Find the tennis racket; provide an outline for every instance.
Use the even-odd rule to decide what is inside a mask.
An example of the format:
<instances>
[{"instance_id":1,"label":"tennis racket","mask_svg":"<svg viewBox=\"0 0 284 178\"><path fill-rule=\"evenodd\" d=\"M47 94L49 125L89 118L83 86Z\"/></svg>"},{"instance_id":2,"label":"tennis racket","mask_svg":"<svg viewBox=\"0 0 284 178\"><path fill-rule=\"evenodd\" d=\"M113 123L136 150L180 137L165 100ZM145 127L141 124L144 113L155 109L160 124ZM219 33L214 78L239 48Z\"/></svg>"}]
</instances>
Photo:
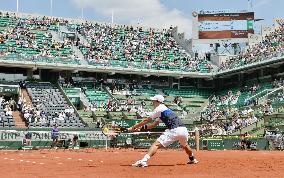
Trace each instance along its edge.
<instances>
[{"instance_id":1,"label":"tennis racket","mask_svg":"<svg viewBox=\"0 0 284 178\"><path fill-rule=\"evenodd\" d=\"M107 123L109 124L105 124L102 128L102 131L104 135L108 136L113 135L117 135L121 133L125 133L128 132L127 128L122 127L118 125L113 125L115 124Z\"/></svg>"}]
</instances>

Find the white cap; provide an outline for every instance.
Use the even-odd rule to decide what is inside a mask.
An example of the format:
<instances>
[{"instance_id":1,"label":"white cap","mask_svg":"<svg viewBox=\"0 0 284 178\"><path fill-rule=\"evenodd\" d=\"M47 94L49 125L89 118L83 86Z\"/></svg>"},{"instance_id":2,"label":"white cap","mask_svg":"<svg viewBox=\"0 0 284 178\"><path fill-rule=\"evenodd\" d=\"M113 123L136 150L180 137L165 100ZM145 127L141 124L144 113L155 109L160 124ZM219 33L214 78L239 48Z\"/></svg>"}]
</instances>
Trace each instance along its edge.
<instances>
[{"instance_id":1,"label":"white cap","mask_svg":"<svg viewBox=\"0 0 284 178\"><path fill-rule=\"evenodd\" d=\"M162 95L155 95L154 97L150 97L150 100L155 101L159 101L157 102L163 103L165 99L164 98Z\"/></svg>"}]
</instances>

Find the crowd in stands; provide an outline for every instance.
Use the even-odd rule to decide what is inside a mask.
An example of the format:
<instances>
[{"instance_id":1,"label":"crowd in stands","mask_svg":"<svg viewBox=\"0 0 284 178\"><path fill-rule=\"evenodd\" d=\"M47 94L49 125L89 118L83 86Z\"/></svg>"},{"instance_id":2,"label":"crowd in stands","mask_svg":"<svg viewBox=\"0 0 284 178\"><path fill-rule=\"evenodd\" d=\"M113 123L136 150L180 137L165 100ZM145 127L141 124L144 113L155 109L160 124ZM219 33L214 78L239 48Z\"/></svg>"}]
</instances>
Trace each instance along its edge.
<instances>
[{"instance_id":1,"label":"crowd in stands","mask_svg":"<svg viewBox=\"0 0 284 178\"><path fill-rule=\"evenodd\" d=\"M0 108L3 108L4 110L5 116L12 116L13 111L16 111L16 103L11 97L10 100L5 100L4 96L1 96L0 99Z\"/></svg>"},{"instance_id":2,"label":"crowd in stands","mask_svg":"<svg viewBox=\"0 0 284 178\"><path fill-rule=\"evenodd\" d=\"M234 104L236 104L238 100L237 100L241 93L244 92L248 92L252 95L249 95L247 97L244 101L240 106L247 107L259 105L258 100L258 98L254 99L251 99L251 96L257 93L257 92L260 87L259 85L254 85L251 87L245 87L239 91L238 90L235 96L230 89L230 92L229 90L227 95L217 96L214 95L211 100L204 113L203 117L206 117L206 120L213 121L224 116L227 117L231 112L235 112L239 110L237 106ZM262 112L268 114L272 113L273 111L272 105L270 100L269 99L263 104L263 108ZM272 99L282 101L283 99L283 92L279 92L276 97ZM246 113L246 109L242 109L244 116Z\"/></svg>"},{"instance_id":3,"label":"crowd in stands","mask_svg":"<svg viewBox=\"0 0 284 178\"><path fill-rule=\"evenodd\" d=\"M232 91L228 91L227 95L219 96L215 96L214 94L211 100L211 103L216 103L216 105L233 105L237 103L238 99L238 98L240 95L241 94L239 90L236 94L232 94L234 93Z\"/></svg>"},{"instance_id":4,"label":"crowd in stands","mask_svg":"<svg viewBox=\"0 0 284 178\"><path fill-rule=\"evenodd\" d=\"M145 100L146 98L143 99L135 98L135 96L146 96L151 97L146 94L147 93L142 93L139 89L152 90L154 89L149 84L142 85L143 82L139 83L136 80L130 81L125 82L124 85L118 85L114 79L110 87L106 87L114 96L117 95L121 95L126 97L125 100L120 100L119 103L115 102L113 103L115 103L117 107L112 107L111 106L110 111L114 108L116 110L120 111L137 112L139 115L144 116L148 114L146 113L150 111L149 110L145 108L146 104Z\"/></svg>"},{"instance_id":5,"label":"crowd in stands","mask_svg":"<svg viewBox=\"0 0 284 178\"><path fill-rule=\"evenodd\" d=\"M101 111L118 112L133 112L138 113L142 116L146 115L146 112L144 108L145 104L144 100L138 103L137 102L137 101L131 97L130 96L127 100L123 100L119 102L114 101L116 100L110 99L108 100L107 104L104 104L101 106L99 108L95 102L91 104L90 110L95 112L96 111Z\"/></svg>"},{"instance_id":6,"label":"crowd in stands","mask_svg":"<svg viewBox=\"0 0 284 178\"><path fill-rule=\"evenodd\" d=\"M266 102L271 105L273 104L271 103L280 103L284 101L284 81L281 77L279 80L275 79L272 83L273 90L274 89L278 90L270 96L268 101ZM266 106L266 108L269 108L269 106ZM282 90L281 88L282 86ZM281 89L278 89L279 88Z\"/></svg>"},{"instance_id":7,"label":"crowd in stands","mask_svg":"<svg viewBox=\"0 0 284 178\"><path fill-rule=\"evenodd\" d=\"M15 125L14 119L13 116L13 112L16 111L16 102L11 97L8 101L7 98L7 96L0 96L0 127L14 127Z\"/></svg>"},{"instance_id":8,"label":"crowd in stands","mask_svg":"<svg viewBox=\"0 0 284 178\"><path fill-rule=\"evenodd\" d=\"M210 103L214 103L218 106L231 106L235 105L239 102L239 98L242 93L246 93L248 94L243 103L239 103L242 105L247 106L254 104L252 105L257 105L258 103L258 98L252 98L252 96L256 94L260 88L261 88L259 84L255 84L250 87L246 86L245 86L239 90L238 90L234 92L231 90L228 91L227 94L223 95L217 95L219 96L213 95L213 97L211 99Z\"/></svg>"},{"instance_id":9,"label":"crowd in stands","mask_svg":"<svg viewBox=\"0 0 284 178\"><path fill-rule=\"evenodd\" d=\"M139 68L161 70L183 71L190 72L211 72L213 68L209 62L204 58L190 57L177 43L172 36L172 27L169 29L158 30L153 28L145 29L141 27L137 27L122 25L116 25L93 23L89 22L81 23L71 23L67 20L58 18L47 17L17 16L11 13L0 13L0 18L8 18L12 24L6 24L5 28L0 30L0 43L2 46L0 52L1 56L12 54L17 54L22 57L33 60L44 57L48 58L59 57L64 59L68 58L79 63L78 55L77 57L71 47L76 46L80 49L85 59L88 60L89 64L109 66L117 66L127 68ZM67 30L79 32L77 33L87 40L80 40L80 38L74 38L64 37L64 41L54 41L51 31L59 32L60 26L69 28ZM117 62L115 65L113 61Z\"/></svg>"},{"instance_id":10,"label":"crowd in stands","mask_svg":"<svg viewBox=\"0 0 284 178\"><path fill-rule=\"evenodd\" d=\"M210 123L209 124L205 124L200 127L201 131L207 131L208 133L208 130L212 132L211 134L212 134L214 129L214 134L219 135L226 135L231 133L243 127L245 127L254 123L258 121L258 118L254 115L254 110L250 108L240 109L235 108L231 107L233 108L228 108L223 110L219 110L215 108L209 114L205 112L205 113L202 114L202 119L206 120Z\"/></svg>"},{"instance_id":11,"label":"crowd in stands","mask_svg":"<svg viewBox=\"0 0 284 178\"><path fill-rule=\"evenodd\" d=\"M66 25L68 24L68 20L58 18L54 17L55 18L49 17L45 17L47 16L41 17L33 17L31 16L19 17L15 14L17 13L2 12L0 11L0 16L3 17L10 18L11 21L18 22L26 27L31 30L58 30L58 25Z\"/></svg>"},{"instance_id":12,"label":"crowd in stands","mask_svg":"<svg viewBox=\"0 0 284 178\"><path fill-rule=\"evenodd\" d=\"M264 103L263 108L263 110L264 114L269 115L267 114L272 114L274 110L272 104L270 100L268 100Z\"/></svg>"},{"instance_id":13,"label":"crowd in stands","mask_svg":"<svg viewBox=\"0 0 284 178\"><path fill-rule=\"evenodd\" d=\"M4 17L10 20L0 31L0 55L3 56L11 54L16 54L30 60L39 60L39 58L47 58L52 62L72 61L78 64L81 62L72 49L72 46L77 46L81 51L85 59L92 65L99 65L128 68L147 69L193 72L212 72L213 67L206 58L196 57L190 57L178 44L172 36L172 27L169 29L158 30L153 28L147 29L140 27L96 23L92 23L87 21L83 23L72 23L65 19L49 17L16 16L14 13L4 13L0 12L0 18ZM284 39L284 27L283 25L264 37L263 41L256 45L249 48L241 54L228 60L220 65L219 71L230 69L280 56L282 55L284 47L283 41ZM67 29L74 32L78 32L85 40L65 38L60 42L54 40L51 31L59 32L60 26L68 27ZM60 58L60 60L54 60L54 57Z\"/></svg>"},{"instance_id":14,"label":"crowd in stands","mask_svg":"<svg viewBox=\"0 0 284 178\"><path fill-rule=\"evenodd\" d=\"M109 98L104 102L98 102L94 101L90 103L90 106L84 108L85 111L92 111L97 112L95 111L124 112L136 112L143 116L145 115L147 110L144 107L146 104L144 100L138 100L133 97L136 96L141 96L142 94L138 92L135 91L135 88L140 88L141 86L135 80L133 81L124 81L122 85L121 82L117 80L112 80L111 84L107 82L101 79L102 80L94 80L92 83L92 89L96 90L97 91L104 91L103 86L113 95L116 95L125 96L125 100L117 100L113 98ZM63 86L70 87L78 87L82 88L82 92L86 94L87 86L83 84L85 83L83 82L73 82L73 80L63 82L68 84L63 84Z\"/></svg>"},{"instance_id":15,"label":"crowd in stands","mask_svg":"<svg viewBox=\"0 0 284 178\"><path fill-rule=\"evenodd\" d=\"M64 122L65 120L73 115L74 115L74 111L73 107L70 106L68 107L63 111L59 113L55 113L57 114L50 120L48 118L48 114L43 110L39 109L41 104L35 105L26 101L26 99L21 97L19 100L18 104L21 109L21 111L25 120L29 123L40 123L41 126L45 126L49 127L55 125L53 124L59 121Z\"/></svg>"},{"instance_id":16,"label":"crowd in stands","mask_svg":"<svg viewBox=\"0 0 284 178\"><path fill-rule=\"evenodd\" d=\"M96 23L94 24L86 22L80 25L70 25L69 30L75 30L87 39L87 43L77 40L76 45L81 50L85 57L89 62L89 64L100 64L106 66L111 66L112 64L111 60L117 61L121 67L130 68L138 68L155 69L159 70L164 69L168 70L172 68L189 72L196 72L200 71L201 64L204 63L204 67L210 71L212 67L206 60L197 58L197 59L189 57L182 48L180 48L176 41L171 36L171 29L169 30L164 29L161 31L154 29L145 30L141 27L137 27L117 25L101 24Z\"/></svg>"},{"instance_id":17,"label":"crowd in stands","mask_svg":"<svg viewBox=\"0 0 284 178\"><path fill-rule=\"evenodd\" d=\"M45 112L40 110L35 106L32 105L32 103L27 102L25 98L20 97L18 103L18 104L21 109L21 111L25 120L29 123L41 123L39 124L44 125L48 123L46 114Z\"/></svg>"},{"instance_id":18,"label":"crowd in stands","mask_svg":"<svg viewBox=\"0 0 284 178\"><path fill-rule=\"evenodd\" d=\"M33 123L37 126L46 127L50 127L59 122L63 123L67 120L73 119L76 118L76 115L73 107L68 105L67 103L63 103L62 104L61 99L58 98L58 100L54 101L49 100L50 95L58 96L57 93L59 92L58 89L51 89L53 88L47 89L31 88L28 90L41 90L41 94L44 96L46 103L42 102L40 98L38 97L34 97L34 98L31 102L26 100L27 99L23 95L19 97L17 105L18 109L22 112L24 118L28 124ZM57 106L60 105L64 105L64 109L60 110L59 112L59 110L53 114L52 112L47 109L47 106ZM20 82L20 87L26 88L26 85L29 85L24 82ZM53 95L52 93L53 90ZM34 93L29 93L32 94Z\"/></svg>"},{"instance_id":19,"label":"crowd in stands","mask_svg":"<svg viewBox=\"0 0 284 178\"><path fill-rule=\"evenodd\" d=\"M180 96L176 96L173 101L173 103L176 103L174 104L180 105L182 102L182 97Z\"/></svg>"},{"instance_id":20,"label":"crowd in stands","mask_svg":"<svg viewBox=\"0 0 284 178\"><path fill-rule=\"evenodd\" d=\"M243 93L247 93L251 96L257 94L263 86L258 84L254 84L250 86L245 86L238 90L230 90L224 95L217 95L213 96L206 110L202 114L202 119L210 124L201 125L200 129L205 132L208 130L218 130L218 133L229 134L241 128L252 124L256 122L264 115L272 114L275 109L272 105L272 101L268 100L265 104L261 105L259 103L249 102L245 100L241 107L235 105L238 101L239 96ZM134 92L136 91L134 90L143 86L136 81L128 80L123 81L113 79L108 81L103 79L99 80L94 79L93 81L87 81L92 84L91 89L95 90L104 91L106 89L113 95L119 95L124 96L119 99L113 98L109 98L104 102L99 102L93 101L90 106L84 109L90 111L125 112L137 113L142 117L146 116L149 112L146 107L146 102L142 99L138 99L134 96L140 96L144 94ZM83 92L90 86L86 86L84 81L76 81L70 80L62 84L66 87L81 87ZM182 102L183 98L177 95L172 102L178 105ZM283 84L283 80L275 80L273 85L277 88ZM40 122L41 113L35 109L33 110L38 113L34 122ZM57 120L63 120L67 112L58 114ZM283 93L280 93L278 99L283 101ZM252 107L258 105L258 109L252 109ZM182 115L183 111L181 111Z\"/></svg>"},{"instance_id":21,"label":"crowd in stands","mask_svg":"<svg viewBox=\"0 0 284 178\"><path fill-rule=\"evenodd\" d=\"M248 103L245 100L244 107L240 108L233 105L226 105L226 107L220 107L221 105L220 100L212 98L211 103L207 107L205 111L201 115L201 120L208 122L208 124L202 124L199 128L203 134L207 134L226 135L231 133L241 128L252 124L256 122L260 119L259 117L273 114L277 108L273 108L273 102L280 102L284 101L284 90L280 90L270 99L266 99L265 103ZM283 84L281 79L279 80L275 80L273 86L277 88ZM252 93L256 93L257 88L255 85L247 90ZM231 95L231 91L229 91L227 97ZM257 106L255 110L251 106ZM219 98L218 96L214 98ZM255 114L257 113L258 117ZM226 103L221 104L227 104Z\"/></svg>"},{"instance_id":22,"label":"crowd in stands","mask_svg":"<svg viewBox=\"0 0 284 178\"><path fill-rule=\"evenodd\" d=\"M284 100L284 90L283 88L282 92L278 92L277 95L278 96L273 97L271 100L272 104L274 102L283 102Z\"/></svg>"},{"instance_id":23,"label":"crowd in stands","mask_svg":"<svg viewBox=\"0 0 284 178\"><path fill-rule=\"evenodd\" d=\"M233 57L220 65L219 70L220 71L228 69L232 69L237 67L241 67L241 66L258 62L265 60L270 60L274 57L278 57L283 56L284 44L284 26L282 25L277 29L264 37L264 39L258 44L249 48L244 52L238 56L237 57Z\"/></svg>"},{"instance_id":24,"label":"crowd in stands","mask_svg":"<svg viewBox=\"0 0 284 178\"><path fill-rule=\"evenodd\" d=\"M275 79L272 83L272 87L275 88L284 87L284 81L281 77L279 80Z\"/></svg>"},{"instance_id":25,"label":"crowd in stands","mask_svg":"<svg viewBox=\"0 0 284 178\"><path fill-rule=\"evenodd\" d=\"M199 129L203 130L215 130L215 132L229 134L236 130L249 125L258 121L258 119L255 115L256 111L255 111L250 107L257 106L257 113L260 115L268 115L273 113L274 109L272 105L272 101L279 101L283 100L283 92L279 92L272 100L268 99L263 103L258 103L258 97L252 98L253 95L257 94L262 87L258 84L255 84L249 87L245 86L238 90L235 90L235 94L230 90L224 95L215 95L211 98L210 102L207 107L201 115L201 119L210 123L204 125ZM237 106L238 99L243 92L248 94L244 101ZM272 86L277 88L283 84L282 78L279 80L274 80Z\"/></svg>"},{"instance_id":26,"label":"crowd in stands","mask_svg":"<svg viewBox=\"0 0 284 178\"><path fill-rule=\"evenodd\" d=\"M127 97L136 96L140 96L144 94L137 90L138 89L150 89L151 91L152 87L149 85L143 85L139 83L135 80L131 81L126 81L122 84L120 84L115 80L113 80L110 86L107 86L108 90L110 90L112 94L119 95L125 95Z\"/></svg>"},{"instance_id":27,"label":"crowd in stands","mask_svg":"<svg viewBox=\"0 0 284 178\"><path fill-rule=\"evenodd\" d=\"M44 57L48 58L54 62L54 57L60 57L61 59L65 59L70 58L74 60L78 60L74 53L71 49L72 43L70 40L66 39L61 42L54 40L50 31L51 30L58 30L58 25L65 25L69 22L58 18L40 17L18 17L14 14L4 13L6 14L0 14L0 18L2 17L11 18L14 22L14 24L0 30L0 42L1 46L0 55L5 56L11 54L17 54L19 58L22 57L26 59L35 60L39 57Z\"/></svg>"}]
</instances>

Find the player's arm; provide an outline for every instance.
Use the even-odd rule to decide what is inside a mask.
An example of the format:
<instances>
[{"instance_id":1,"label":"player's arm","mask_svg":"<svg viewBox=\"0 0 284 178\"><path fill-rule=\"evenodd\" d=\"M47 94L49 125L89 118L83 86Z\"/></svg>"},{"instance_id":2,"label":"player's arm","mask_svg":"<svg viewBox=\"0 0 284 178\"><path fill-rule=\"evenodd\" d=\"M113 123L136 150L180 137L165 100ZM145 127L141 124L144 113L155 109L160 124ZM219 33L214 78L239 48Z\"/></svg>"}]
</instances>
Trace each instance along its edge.
<instances>
[{"instance_id":1,"label":"player's arm","mask_svg":"<svg viewBox=\"0 0 284 178\"><path fill-rule=\"evenodd\" d=\"M139 130L145 125L150 122L156 118L160 117L161 113L161 111L156 109L155 109L148 118L147 118L143 120L139 123L136 124L128 129L128 131L132 131ZM157 125L154 125L159 123L156 123L156 120L153 124L153 127Z\"/></svg>"},{"instance_id":2,"label":"player's arm","mask_svg":"<svg viewBox=\"0 0 284 178\"><path fill-rule=\"evenodd\" d=\"M148 123L153 119L151 118L147 118L145 119L140 122L129 128L128 127L128 131L133 131L138 130L142 127Z\"/></svg>"},{"instance_id":3,"label":"player's arm","mask_svg":"<svg viewBox=\"0 0 284 178\"><path fill-rule=\"evenodd\" d=\"M149 130L157 126L161 121L159 120L157 120L152 123L148 125L145 125L144 129L147 130Z\"/></svg>"}]
</instances>

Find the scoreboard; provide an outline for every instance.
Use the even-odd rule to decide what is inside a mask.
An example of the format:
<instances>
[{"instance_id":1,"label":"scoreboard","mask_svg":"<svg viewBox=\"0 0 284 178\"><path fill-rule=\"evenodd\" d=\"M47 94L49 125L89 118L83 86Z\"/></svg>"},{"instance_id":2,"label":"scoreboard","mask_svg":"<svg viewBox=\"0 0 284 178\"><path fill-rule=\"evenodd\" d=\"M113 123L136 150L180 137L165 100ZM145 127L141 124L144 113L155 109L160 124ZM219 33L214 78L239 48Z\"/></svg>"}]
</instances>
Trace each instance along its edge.
<instances>
[{"instance_id":1,"label":"scoreboard","mask_svg":"<svg viewBox=\"0 0 284 178\"><path fill-rule=\"evenodd\" d=\"M254 21L254 12L204 12L200 11L200 12L196 14L192 14L197 18L197 21L198 39L226 39L231 38L248 38L248 34L250 33L254 33L253 25Z\"/></svg>"}]
</instances>

